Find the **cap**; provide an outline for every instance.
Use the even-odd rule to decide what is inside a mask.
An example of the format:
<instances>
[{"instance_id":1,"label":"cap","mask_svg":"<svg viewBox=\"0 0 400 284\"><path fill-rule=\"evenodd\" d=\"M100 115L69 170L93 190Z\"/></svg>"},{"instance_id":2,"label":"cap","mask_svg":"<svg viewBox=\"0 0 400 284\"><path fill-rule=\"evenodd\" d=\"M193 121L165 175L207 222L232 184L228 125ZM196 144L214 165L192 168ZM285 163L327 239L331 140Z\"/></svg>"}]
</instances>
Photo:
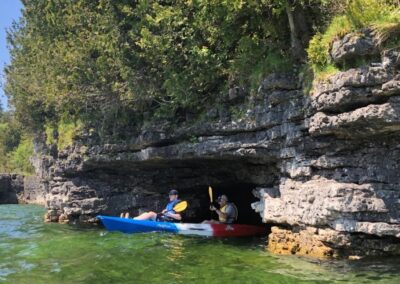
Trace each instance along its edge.
<instances>
[{"instance_id":1,"label":"cap","mask_svg":"<svg viewBox=\"0 0 400 284\"><path fill-rule=\"evenodd\" d=\"M172 189L169 191L169 195L178 195L178 191L174 189Z\"/></svg>"},{"instance_id":2,"label":"cap","mask_svg":"<svg viewBox=\"0 0 400 284\"><path fill-rule=\"evenodd\" d=\"M220 196L219 196L217 200L219 201L223 199L223 200L228 201L228 197L226 195L222 195Z\"/></svg>"}]
</instances>

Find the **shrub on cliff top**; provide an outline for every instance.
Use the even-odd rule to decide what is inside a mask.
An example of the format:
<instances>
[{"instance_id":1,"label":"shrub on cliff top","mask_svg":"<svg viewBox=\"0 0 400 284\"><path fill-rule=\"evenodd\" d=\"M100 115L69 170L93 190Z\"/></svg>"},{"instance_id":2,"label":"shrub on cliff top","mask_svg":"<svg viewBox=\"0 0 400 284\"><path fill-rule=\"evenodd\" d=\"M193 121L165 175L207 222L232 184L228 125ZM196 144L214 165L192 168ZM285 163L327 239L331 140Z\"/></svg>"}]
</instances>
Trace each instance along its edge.
<instances>
[{"instance_id":1,"label":"shrub on cliff top","mask_svg":"<svg viewBox=\"0 0 400 284\"><path fill-rule=\"evenodd\" d=\"M342 37L348 33L364 28L369 27L375 30L378 38L383 43L388 39L390 34L398 33L400 30L400 10L398 1L388 0L352 0L348 2L348 6L344 15L334 17L324 33L316 34L311 40L307 51L309 60L315 72L318 76L327 72L333 72L338 69L334 67L329 54L332 42L336 39Z\"/></svg>"}]
</instances>

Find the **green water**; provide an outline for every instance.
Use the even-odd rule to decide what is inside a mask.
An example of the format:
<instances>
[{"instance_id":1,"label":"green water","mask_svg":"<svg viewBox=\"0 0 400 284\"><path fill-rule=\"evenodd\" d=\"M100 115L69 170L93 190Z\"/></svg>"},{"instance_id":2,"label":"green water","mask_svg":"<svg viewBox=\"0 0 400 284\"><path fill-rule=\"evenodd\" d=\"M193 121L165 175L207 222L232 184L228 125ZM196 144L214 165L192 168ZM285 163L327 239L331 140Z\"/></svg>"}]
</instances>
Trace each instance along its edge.
<instances>
[{"instance_id":1,"label":"green water","mask_svg":"<svg viewBox=\"0 0 400 284\"><path fill-rule=\"evenodd\" d=\"M227 283L386 283L400 283L400 258L351 262L347 261L325 262L314 261L290 256L275 256L265 251L265 239L260 238L244 239L218 239L155 233L128 235L120 233L109 233L102 229L90 227L82 227L54 224L43 224L44 209L38 206L22 205L0 205L0 283Z\"/></svg>"}]
</instances>

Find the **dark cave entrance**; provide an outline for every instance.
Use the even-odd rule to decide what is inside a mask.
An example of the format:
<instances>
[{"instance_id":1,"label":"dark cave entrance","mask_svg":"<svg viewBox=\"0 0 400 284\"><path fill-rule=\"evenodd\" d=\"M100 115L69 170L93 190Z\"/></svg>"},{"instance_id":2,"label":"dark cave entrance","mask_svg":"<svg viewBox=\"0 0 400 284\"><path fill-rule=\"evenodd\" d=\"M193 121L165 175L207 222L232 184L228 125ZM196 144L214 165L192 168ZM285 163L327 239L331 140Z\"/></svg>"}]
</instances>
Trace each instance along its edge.
<instances>
[{"instance_id":1,"label":"dark cave entrance","mask_svg":"<svg viewBox=\"0 0 400 284\"><path fill-rule=\"evenodd\" d=\"M117 216L122 212L128 212L133 216L148 211L161 212L168 202L168 192L172 189L178 189L180 199L188 201L189 207L184 213L184 222L198 223L204 220L218 219L217 214L209 210L210 202L208 187L211 186L213 190L213 198L215 202L218 196L224 194L228 196L230 202L234 203L238 209L238 218L237 223L246 224L262 224L261 215L252 209L251 204L260 200L253 195L253 190L258 187L270 187L276 184L278 180L278 168L274 160L246 159L241 157L226 159L197 159L183 160L155 161L134 164L126 163L107 164L104 168L86 172L86 177L91 176L93 183L88 187L97 189L97 194L106 200L107 208L101 213Z\"/></svg>"},{"instance_id":2,"label":"dark cave entrance","mask_svg":"<svg viewBox=\"0 0 400 284\"><path fill-rule=\"evenodd\" d=\"M253 195L252 191L257 185L249 183L228 183L230 182L212 186L213 192L213 198L215 202L218 196L224 194L228 196L230 202L234 203L238 210L238 219L236 223L245 224L263 224L260 215L252 209L251 204L259 200ZM218 220L218 217L216 213L209 210L210 200L208 192L208 185L203 186L195 189L190 189L196 193L193 197L192 193L187 199L190 204L195 204L196 206L184 220L188 222L194 222L196 223L205 220L213 219ZM185 199L185 190L181 191L182 199Z\"/></svg>"},{"instance_id":3,"label":"dark cave entrance","mask_svg":"<svg viewBox=\"0 0 400 284\"><path fill-rule=\"evenodd\" d=\"M253 195L253 189L262 186L272 186L277 180L277 168L275 164L242 160L210 160L192 161L188 163L182 163L170 165L172 179L166 179L165 187L172 187L178 189L180 193L180 199L189 201L189 207L184 216L184 222L192 222L196 223L205 220L213 219L217 220L219 215L209 210L210 202L208 187L211 186L213 191L213 199L216 202L218 196L224 194L228 196L229 202L233 202L238 209L238 219L236 223L245 224L263 224L261 216L251 206L251 204L260 200Z\"/></svg>"}]
</instances>

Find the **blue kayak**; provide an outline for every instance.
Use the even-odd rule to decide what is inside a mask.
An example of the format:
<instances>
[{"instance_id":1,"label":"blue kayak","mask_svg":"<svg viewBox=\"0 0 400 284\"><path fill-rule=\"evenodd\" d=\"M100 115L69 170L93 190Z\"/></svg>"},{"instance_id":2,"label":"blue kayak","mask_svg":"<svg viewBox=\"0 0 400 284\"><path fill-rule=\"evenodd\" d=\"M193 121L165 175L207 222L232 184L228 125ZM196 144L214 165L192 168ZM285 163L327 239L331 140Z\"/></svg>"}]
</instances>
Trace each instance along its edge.
<instances>
[{"instance_id":1,"label":"blue kayak","mask_svg":"<svg viewBox=\"0 0 400 284\"><path fill-rule=\"evenodd\" d=\"M108 231L118 231L126 233L138 233L158 231L163 231L168 232L177 233L178 230L175 223L150 221L138 220L116 217L98 215L97 219L101 220L101 221Z\"/></svg>"},{"instance_id":2,"label":"blue kayak","mask_svg":"<svg viewBox=\"0 0 400 284\"><path fill-rule=\"evenodd\" d=\"M96 217L102 222L108 231L118 231L126 233L162 232L167 232L188 235L214 236L221 237L227 237L250 236L264 234L267 232L266 227L250 225L242 224L208 224L186 223L176 223L129 219L117 217L105 216L100 215Z\"/></svg>"}]
</instances>

